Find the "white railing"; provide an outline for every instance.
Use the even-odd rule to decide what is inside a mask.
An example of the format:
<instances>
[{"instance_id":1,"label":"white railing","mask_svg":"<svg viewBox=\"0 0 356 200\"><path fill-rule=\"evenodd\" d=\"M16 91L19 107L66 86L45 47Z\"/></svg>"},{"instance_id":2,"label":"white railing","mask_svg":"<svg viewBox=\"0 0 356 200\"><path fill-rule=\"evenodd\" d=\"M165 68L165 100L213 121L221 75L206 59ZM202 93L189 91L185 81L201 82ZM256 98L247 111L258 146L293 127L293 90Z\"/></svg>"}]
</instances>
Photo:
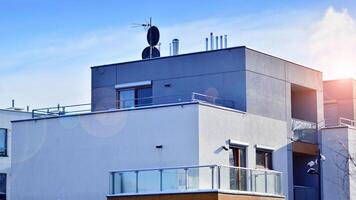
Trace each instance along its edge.
<instances>
[{"instance_id":1,"label":"white railing","mask_svg":"<svg viewBox=\"0 0 356 200\"><path fill-rule=\"evenodd\" d=\"M109 195L132 195L149 194L172 193L197 192L206 191L240 192L246 194L277 196L282 196L282 176L281 172L269 170L264 170L236 167L212 165L207 165L203 166L197 166L166 168L152 169L136 170L112 171L110 173L110 190Z\"/></svg>"},{"instance_id":2,"label":"white railing","mask_svg":"<svg viewBox=\"0 0 356 200\"><path fill-rule=\"evenodd\" d=\"M35 109L32 110L32 118L36 118L47 117L70 115L87 113L95 111L113 110L118 109L118 110L127 109L132 109L150 106L155 106L167 104L183 103L188 102L203 102L215 105L220 106L231 108L235 108L234 101L224 99L217 97L196 93L190 93L188 94L174 95L151 97L128 99L109 102L104 102L103 105L95 105L88 103L84 104L70 105L63 106L58 104L57 106L45 108Z\"/></svg>"},{"instance_id":3,"label":"white railing","mask_svg":"<svg viewBox=\"0 0 356 200\"><path fill-rule=\"evenodd\" d=\"M340 126L349 126L356 127L356 121L354 120L349 119L345 118L341 118L343 117L339 118L339 122L338 122Z\"/></svg>"}]
</instances>

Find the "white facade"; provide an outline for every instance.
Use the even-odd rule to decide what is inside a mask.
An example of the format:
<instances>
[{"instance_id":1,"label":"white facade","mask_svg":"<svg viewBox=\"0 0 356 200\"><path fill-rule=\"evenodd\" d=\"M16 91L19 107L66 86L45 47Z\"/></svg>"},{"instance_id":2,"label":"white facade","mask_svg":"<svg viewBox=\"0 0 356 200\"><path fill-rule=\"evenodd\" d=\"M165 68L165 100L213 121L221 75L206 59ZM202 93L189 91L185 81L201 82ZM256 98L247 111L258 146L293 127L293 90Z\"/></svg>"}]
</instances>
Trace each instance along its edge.
<instances>
[{"instance_id":1,"label":"white facade","mask_svg":"<svg viewBox=\"0 0 356 200\"><path fill-rule=\"evenodd\" d=\"M274 149L273 156L273 162L275 169L284 172L283 180L287 180L288 165L287 156L287 126L286 122L205 104L190 103L139 109L86 114L82 115L43 119L27 120L13 123L14 139L13 161L12 176L13 176L11 198L18 200L45 200L58 199L75 200L79 199L94 200L105 200L109 190L109 170L116 170L154 168L210 164L220 164L229 165L229 157L228 152L222 149L222 145L227 145L229 140L248 143L247 152L247 167L255 168L255 151L256 145ZM284 182L284 190L288 192L288 184ZM162 145L161 149L155 146Z\"/></svg>"},{"instance_id":2,"label":"white facade","mask_svg":"<svg viewBox=\"0 0 356 200\"><path fill-rule=\"evenodd\" d=\"M9 195L11 188L10 189L11 176L10 171L11 167L12 147L12 142L11 144L12 138L12 132L11 121L15 120L26 119L31 117L30 113L15 111L12 110L0 109L0 128L8 130L7 131L7 155L5 156L1 156L0 159L0 173L4 173L7 174L7 199L9 199Z\"/></svg>"},{"instance_id":3,"label":"white facade","mask_svg":"<svg viewBox=\"0 0 356 200\"><path fill-rule=\"evenodd\" d=\"M326 128L321 131L321 153L325 156L326 160L322 162L322 180L323 200L341 200L356 199L356 169L355 160L350 160L356 158L356 128L349 127L345 126L334 127Z\"/></svg>"}]
</instances>

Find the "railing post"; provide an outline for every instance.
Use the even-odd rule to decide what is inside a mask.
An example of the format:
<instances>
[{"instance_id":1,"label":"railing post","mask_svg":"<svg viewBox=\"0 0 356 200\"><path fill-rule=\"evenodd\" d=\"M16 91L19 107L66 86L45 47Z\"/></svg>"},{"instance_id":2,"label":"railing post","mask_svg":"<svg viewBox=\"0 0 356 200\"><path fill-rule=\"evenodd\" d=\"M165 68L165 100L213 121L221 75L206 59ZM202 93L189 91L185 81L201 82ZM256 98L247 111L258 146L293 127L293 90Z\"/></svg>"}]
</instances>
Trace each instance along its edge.
<instances>
[{"instance_id":1,"label":"railing post","mask_svg":"<svg viewBox=\"0 0 356 200\"><path fill-rule=\"evenodd\" d=\"M214 190L214 180L215 182L214 177L214 173L215 175L214 170L215 167L213 166L209 167L211 168L211 172L212 180L211 178L212 184L211 183L212 187L212 190Z\"/></svg>"},{"instance_id":2,"label":"railing post","mask_svg":"<svg viewBox=\"0 0 356 200\"><path fill-rule=\"evenodd\" d=\"M186 168L184 168L185 174L185 190L188 190L188 169Z\"/></svg>"},{"instance_id":3,"label":"railing post","mask_svg":"<svg viewBox=\"0 0 356 200\"><path fill-rule=\"evenodd\" d=\"M159 170L160 174L160 190L162 193L163 189L163 170L161 169Z\"/></svg>"},{"instance_id":4,"label":"railing post","mask_svg":"<svg viewBox=\"0 0 356 200\"><path fill-rule=\"evenodd\" d=\"M114 196L115 192L115 172L111 172L110 175L110 177L112 185L111 190L111 194L113 194Z\"/></svg>"},{"instance_id":5,"label":"railing post","mask_svg":"<svg viewBox=\"0 0 356 200\"><path fill-rule=\"evenodd\" d=\"M220 173L221 169L220 168L222 167L218 166L217 167L217 189L220 189L221 185L220 180L221 182L221 177L220 179L221 173L220 175L221 171Z\"/></svg>"},{"instance_id":6,"label":"railing post","mask_svg":"<svg viewBox=\"0 0 356 200\"><path fill-rule=\"evenodd\" d=\"M265 192L266 194L268 190L267 185L267 171L265 171Z\"/></svg>"},{"instance_id":7,"label":"railing post","mask_svg":"<svg viewBox=\"0 0 356 200\"><path fill-rule=\"evenodd\" d=\"M139 177L138 179L138 173L140 172L136 171L135 170L136 178L136 193L140 192L139 191L138 184L139 179L138 181Z\"/></svg>"},{"instance_id":8,"label":"railing post","mask_svg":"<svg viewBox=\"0 0 356 200\"><path fill-rule=\"evenodd\" d=\"M250 190L252 193L253 189L253 172L250 168L249 173L250 171Z\"/></svg>"}]
</instances>

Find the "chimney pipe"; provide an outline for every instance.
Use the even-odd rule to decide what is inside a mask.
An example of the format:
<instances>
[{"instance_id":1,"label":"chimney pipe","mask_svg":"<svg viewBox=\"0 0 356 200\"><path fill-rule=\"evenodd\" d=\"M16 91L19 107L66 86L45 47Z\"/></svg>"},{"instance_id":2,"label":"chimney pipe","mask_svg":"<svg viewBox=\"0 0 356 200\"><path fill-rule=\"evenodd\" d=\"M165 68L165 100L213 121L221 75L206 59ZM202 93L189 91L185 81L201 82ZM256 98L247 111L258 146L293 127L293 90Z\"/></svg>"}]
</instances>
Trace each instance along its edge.
<instances>
[{"instance_id":1,"label":"chimney pipe","mask_svg":"<svg viewBox=\"0 0 356 200\"><path fill-rule=\"evenodd\" d=\"M15 106L15 101L16 100L12 99L12 108L16 107Z\"/></svg>"},{"instance_id":2,"label":"chimney pipe","mask_svg":"<svg viewBox=\"0 0 356 200\"><path fill-rule=\"evenodd\" d=\"M209 44L208 38L205 38L205 42L206 50L207 52L209 50L209 46L208 42Z\"/></svg>"},{"instance_id":3,"label":"chimney pipe","mask_svg":"<svg viewBox=\"0 0 356 200\"><path fill-rule=\"evenodd\" d=\"M173 44L169 43L169 56L172 56L172 45Z\"/></svg>"},{"instance_id":4,"label":"chimney pipe","mask_svg":"<svg viewBox=\"0 0 356 200\"><path fill-rule=\"evenodd\" d=\"M224 48L227 48L227 35L225 35L224 38L225 42L224 43Z\"/></svg>"},{"instance_id":5,"label":"chimney pipe","mask_svg":"<svg viewBox=\"0 0 356 200\"><path fill-rule=\"evenodd\" d=\"M172 42L172 51L173 49L172 53L173 51L173 56L180 54L179 53L179 40L177 39L173 39Z\"/></svg>"},{"instance_id":6,"label":"chimney pipe","mask_svg":"<svg viewBox=\"0 0 356 200\"><path fill-rule=\"evenodd\" d=\"M220 39L220 49L223 49L223 36L221 34Z\"/></svg>"},{"instance_id":7,"label":"chimney pipe","mask_svg":"<svg viewBox=\"0 0 356 200\"><path fill-rule=\"evenodd\" d=\"M213 50L214 48L214 41L213 34L211 31L210 36L210 50Z\"/></svg>"},{"instance_id":8,"label":"chimney pipe","mask_svg":"<svg viewBox=\"0 0 356 200\"><path fill-rule=\"evenodd\" d=\"M215 37L216 45L216 49L219 49L219 44L218 46L219 38L218 36Z\"/></svg>"}]
</instances>

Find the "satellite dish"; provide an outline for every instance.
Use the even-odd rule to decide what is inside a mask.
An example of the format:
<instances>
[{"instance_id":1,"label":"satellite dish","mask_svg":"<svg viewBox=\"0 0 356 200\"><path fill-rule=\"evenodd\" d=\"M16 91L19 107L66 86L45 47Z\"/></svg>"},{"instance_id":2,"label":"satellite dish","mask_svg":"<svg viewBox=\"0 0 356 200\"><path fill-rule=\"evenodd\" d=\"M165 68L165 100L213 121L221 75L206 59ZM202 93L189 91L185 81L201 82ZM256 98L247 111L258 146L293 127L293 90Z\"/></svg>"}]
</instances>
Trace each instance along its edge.
<instances>
[{"instance_id":1,"label":"satellite dish","mask_svg":"<svg viewBox=\"0 0 356 200\"><path fill-rule=\"evenodd\" d=\"M143 50L142 55L142 59L146 59L151 58L160 57L160 53L158 49L155 47L149 47L151 46L147 47ZM152 56L150 56L150 49L152 49Z\"/></svg>"},{"instance_id":2,"label":"satellite dish","mask_svg":"<svg viewBox=\"0 0 356 200\"><path fill-rule=\"evenodd\" d=\"M159 30L156 26L152 26L148 29L147 36L147 41L150 46L156 46L158 44L160 36Z\"/></svg>"}]
</instances>

